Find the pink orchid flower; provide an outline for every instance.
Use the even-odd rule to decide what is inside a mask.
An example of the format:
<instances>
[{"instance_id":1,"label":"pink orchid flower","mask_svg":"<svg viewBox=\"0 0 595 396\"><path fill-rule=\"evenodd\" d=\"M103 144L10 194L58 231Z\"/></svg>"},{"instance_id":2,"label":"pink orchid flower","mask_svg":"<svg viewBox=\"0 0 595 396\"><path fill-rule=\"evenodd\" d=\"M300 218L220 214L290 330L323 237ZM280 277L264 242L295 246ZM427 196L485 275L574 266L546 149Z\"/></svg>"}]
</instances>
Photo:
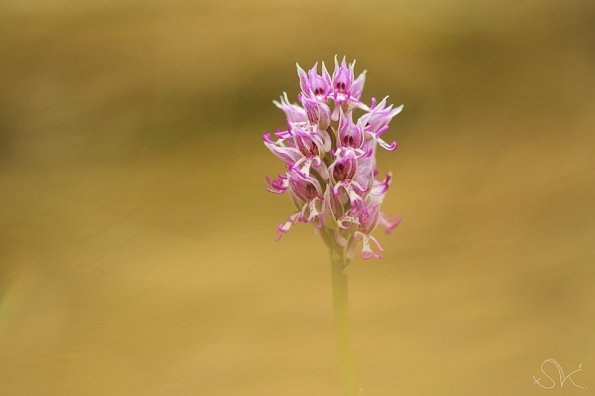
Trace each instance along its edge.
<instances>
[{"instance_id":1,"label":"pink orchid flower","mask_svg":"<svg viewBox=\"0 0 595 396\"><path fill-rule=\"evenodd\" d=\"M393 118L402 111L403 106L387 105L387 96L377 104L374 98L369 106L360 101L366 77L365 71L354 80L354 62L348 65L344 57L340 63L335 56L335 69L331 77L324 63L318 75L318 62L307 72L297 64L297 69L301 91L298 96L299 104L291 103L285 93L274 104L285 113L287 129L265 134L263 138L265 146L282 161L286 169L274 179L267 178L267 191L278 194L288 193L296 209L288 218L277 227L277 240L298 223L313 223L329 243L335 244L352 256L357 243L361 241L360 257L364 259L381 258L383 249L378 241L372 234L379 225L389 234L401 221L400 217L389 217L380 210L393 177L389 172L384 179L376 179L377 174L375 153L377 145L391 151L397 148L396 142L388 143L381 137L388 129Z\"/></svg>"}]
</instances>

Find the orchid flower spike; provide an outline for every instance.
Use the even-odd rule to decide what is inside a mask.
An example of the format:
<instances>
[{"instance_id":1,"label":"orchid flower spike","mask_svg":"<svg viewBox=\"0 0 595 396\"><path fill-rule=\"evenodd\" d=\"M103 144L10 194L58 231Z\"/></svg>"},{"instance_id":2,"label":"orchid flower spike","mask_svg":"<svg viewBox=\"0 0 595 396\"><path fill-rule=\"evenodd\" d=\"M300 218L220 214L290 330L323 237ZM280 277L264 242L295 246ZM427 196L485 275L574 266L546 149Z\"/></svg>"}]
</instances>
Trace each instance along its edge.
<instances>
[{"instance_id":1,"label":"orchid flower spike","mask_svg":"<svg viewBox=\"0 0 595 396\"><path fill-rule=\"evenodd\" d=\"M392 151L397 148L397 142L388 143L380 137L388 130L393 118L402 111L403 106L394 107L387 104L388 96L378 103L373 98L369 106L361 101L366 75L365 71L354 79L355 60L349 65L344 57L340 63L335 55L335 68L331 76L323 63L319 73L318 62L308 71L297 65L300 88L298 104L290 102L285 92L274 104L285 113L287 129L265 134L263 138L265 146L282 161L286 170L273 179L267 177L267 191L277 194L288 193L296 209L277 228L277 240L298 223L313 223L332 249L343 249L350 259L357 245L361 241L360 257L364 259L381 258L383 249L378 241L372 234L379 224L388 234L401 222L401 217L389 217L380 210L392 179L390 171L384 179L376 179L376 146Z\"/></svg>"}]
</instances>

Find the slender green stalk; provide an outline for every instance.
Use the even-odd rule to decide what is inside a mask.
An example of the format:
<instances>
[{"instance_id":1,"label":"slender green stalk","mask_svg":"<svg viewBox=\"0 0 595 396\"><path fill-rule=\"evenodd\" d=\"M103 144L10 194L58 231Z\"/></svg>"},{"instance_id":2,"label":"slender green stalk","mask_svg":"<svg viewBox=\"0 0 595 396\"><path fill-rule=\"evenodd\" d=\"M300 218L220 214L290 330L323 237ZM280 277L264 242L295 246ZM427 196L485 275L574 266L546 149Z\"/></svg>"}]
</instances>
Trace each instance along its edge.
<instances>
[{"instance_id":1,"label":"slender green stalk","mask_svg":"<svg viewBox=\"0 0 595 396\"><path fill-rule=\"evenodd\" d=\"M344 396L356 396L357 392L355 378L355 368L351 337L351 326L348 313L348 291L347 276L344 272L348 262L343 249L331 249L331 263L333 298L333 304L335 324L336 337L341 379Z\"/></svg>"}]
</instances>

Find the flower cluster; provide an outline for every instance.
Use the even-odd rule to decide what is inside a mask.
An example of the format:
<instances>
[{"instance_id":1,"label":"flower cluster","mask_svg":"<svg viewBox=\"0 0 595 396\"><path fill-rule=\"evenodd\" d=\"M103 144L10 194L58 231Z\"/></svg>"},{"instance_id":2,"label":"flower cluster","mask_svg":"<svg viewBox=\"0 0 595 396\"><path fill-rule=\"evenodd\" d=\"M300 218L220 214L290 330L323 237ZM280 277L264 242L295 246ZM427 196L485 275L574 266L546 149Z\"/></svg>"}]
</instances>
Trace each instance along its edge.
<instances>
[{"instance_id":1,"label":"flower cluster","mask_svg":"<svg viewBox=\"0 0 595 396\"><path fill-rule=\"evenodd\" d=\"M335 56L335 69L331 77L323 62L320 74L317 63L307 72L297 65L301 92L297 95L300 105L289 102L286 92L274 104L286 114L287 129L275 131L273 139L268 132L263 137L265 146L284 163L286 171L274 179L267 178L267 191L279 194L287 192L297 209L287 220L278 226L277 241L295 224L312 222L318 228L326 243L332 248L346 249L348 257L353 257L357 240L363 242L360 255L363 259L381 258L382 247L370 233L379 225L384 226L387 233L393 230L400 222L401 218L390 218L379 210L391 181L391 174L380 180L376 179L377 174L375 153L378 147L391 151L396 149L397 142L388 143L381 136L388 130L391 119L402 111L403 106L387 105L387 96L378 103L373 97L369 106L360 101L365 80L365 71L354 79L354 62L348 65L344 57L340 64ZM358 118L354 117L355 112L362 113Z\"/></svg>"}]
</instances>

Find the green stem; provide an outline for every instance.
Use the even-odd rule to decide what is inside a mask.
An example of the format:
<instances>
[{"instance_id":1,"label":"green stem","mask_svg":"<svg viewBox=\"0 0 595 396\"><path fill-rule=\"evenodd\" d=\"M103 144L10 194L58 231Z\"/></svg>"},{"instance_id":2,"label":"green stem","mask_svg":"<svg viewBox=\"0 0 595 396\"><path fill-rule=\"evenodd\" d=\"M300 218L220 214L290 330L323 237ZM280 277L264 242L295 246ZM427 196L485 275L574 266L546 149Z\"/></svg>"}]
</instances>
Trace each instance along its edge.
<instances>
[{"instance_id":1,"label":"green stem","mask_svg":"<svg viewBox=\"0 0 595 396\"><path fill-rule=\"evenodd\" d=\"M336 340L338 352L341 379L344 396L356 396L355 369L351 338L351 327L348 312L348 291L347 276L344 272L348 262L343 249L331 249L331 264L333 295L333 305L335 322Z\"/></svg>"}]
</instances>

